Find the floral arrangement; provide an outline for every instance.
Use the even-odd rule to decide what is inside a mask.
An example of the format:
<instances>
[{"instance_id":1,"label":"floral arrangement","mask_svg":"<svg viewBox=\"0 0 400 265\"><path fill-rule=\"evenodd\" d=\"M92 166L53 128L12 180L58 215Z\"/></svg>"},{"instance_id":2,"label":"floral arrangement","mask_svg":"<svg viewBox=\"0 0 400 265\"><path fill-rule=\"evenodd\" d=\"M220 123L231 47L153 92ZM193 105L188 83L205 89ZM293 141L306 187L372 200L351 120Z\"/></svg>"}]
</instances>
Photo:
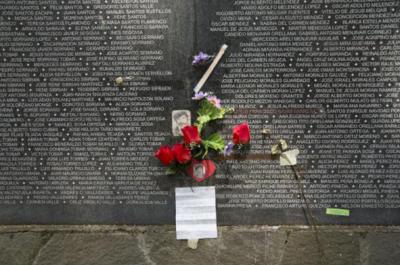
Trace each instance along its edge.
<instances>
[{"instance_id":1,"label":"floral arrangement","mask_svg":"<svg viewBox=\"0 0 400 265\"><path fill-rule=\"evenodd\" d=\"M208 126L212 121L224 119L225 115L233 112L233 108L226 108L222 106L221 100L211 93L207 92L196 91L192 99L198 103L197 117L194 124L186 126L181 129L182 135L182 140L172 146L166 145L161 146L153 155L160 160L163 165L167 167L166 174L174 174L181 173L189 175L198 182L204 181L215 173L216 167L214 162L211 158L221 153L225 156L229 156L237 150L241 150L244 146L248 146L250 141L250 129L247 123L237 125L233 128L232 135L232 141L227 144L218 132L214 132L211 126ZM192 65L196 67L208 65L214 57L202 52L193 57Z\"/></svg>"},{"instance_id":2,"label":"floral arrangement","mask_svg":"<svg viewBox=\"0 0 400 265\"><path fill-rule=\"evenodd\" d=\"M210 93L199 92L194 95L192 99L199 102L199 107L196 120L193 126L185 126L182 130L182 141L172 146L166 145L161 146L154 154L167 168L167 174L185 173L189 175L198 182L205 180L214 174L216 169L215 163L211 160L212 154L216 155L221 153L225 156L231 155L235 150L239 150L244 146L248 145L250 141L250 129L247 123L240 124L235 126L232 131L232 141L226 145L224 140L218 132L210 132L211 128L205 129L212 121L224 119L225 115L233 112L233 109L222 107L220 99Z\"/></svg>"}]
</instances>

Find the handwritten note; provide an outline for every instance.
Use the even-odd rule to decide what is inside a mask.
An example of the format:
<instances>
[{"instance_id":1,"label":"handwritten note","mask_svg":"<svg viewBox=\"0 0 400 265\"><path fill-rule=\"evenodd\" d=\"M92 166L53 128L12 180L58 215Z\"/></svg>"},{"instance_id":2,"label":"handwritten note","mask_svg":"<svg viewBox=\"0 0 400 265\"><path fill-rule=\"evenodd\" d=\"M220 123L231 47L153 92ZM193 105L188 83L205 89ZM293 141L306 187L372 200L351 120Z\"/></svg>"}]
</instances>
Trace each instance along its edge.
<instances>
[{"instance_id":1,"label":"handwritten note","mask_svg":"<svg viewBox=\"0 0 400 265\"><path fill-rule=\"evenodd\" d=\"M176 204L176 236L178 240L183 239L217 238L216 207L215 187L195 187L189 188L175 188Z\"/></svg>"}]
</instances>

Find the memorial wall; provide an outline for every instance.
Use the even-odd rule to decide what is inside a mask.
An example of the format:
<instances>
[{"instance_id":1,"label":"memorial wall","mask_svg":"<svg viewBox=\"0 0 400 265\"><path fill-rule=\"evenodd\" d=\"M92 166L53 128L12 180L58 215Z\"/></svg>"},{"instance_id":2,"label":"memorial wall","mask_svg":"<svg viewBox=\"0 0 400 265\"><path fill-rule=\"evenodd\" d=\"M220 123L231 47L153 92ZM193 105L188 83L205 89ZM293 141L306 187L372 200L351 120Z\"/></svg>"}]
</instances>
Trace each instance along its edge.
<instances>
[{"instance_id":1,"label":"memorial wall","mask_svg":"<svg viewBox=\"0 0 400 265\"><path fill-rule=\"evenodd\" d=\"M286 139L290 146L299 149L297 172L302 176L301 187L317 224L398 224L400 219L400 81L400 5L398 1L367 0L142 0L2 0L0 7L0 224L87 224L174 224L174 188L178 186L216 185L218 224L307 224L301 191L290 167L283 167L270 156L270 146L278 139ZM195 110L195 105L191 99L194 87L204 71L191 67L192 56L200 50L213 54L224 44L229 45L225 55L202 90L214 92L224 104L236 110L219 124L226 139L230 137L230 126L244 121L250 124L252 139L248 157L240 160L219 159L216 175L205 183L198 184L178 176L168 176L153 154L160 145L174 142L171 113L175 110ZM351 210L351 216L344 218L325 215L325 208L345 208ZM271 129L271 137L264 137L261 132L265 128ZM124 78L123 86L115 83L116 77Z\"/></svg>"}]
</instances>

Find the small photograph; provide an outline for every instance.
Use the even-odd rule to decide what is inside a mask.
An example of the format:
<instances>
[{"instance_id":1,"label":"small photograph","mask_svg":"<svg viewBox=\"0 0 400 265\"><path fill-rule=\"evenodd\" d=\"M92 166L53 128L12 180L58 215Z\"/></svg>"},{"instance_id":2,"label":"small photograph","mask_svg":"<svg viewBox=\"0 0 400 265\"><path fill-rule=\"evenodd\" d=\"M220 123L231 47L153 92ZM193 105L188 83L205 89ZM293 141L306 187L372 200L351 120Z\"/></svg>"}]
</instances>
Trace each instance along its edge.
<instances>
[{"instance_id":1,"label":"small photograph","mask_svg":"<svg viewBox=\"0 0 400 265\"><path fill-rule=\"evenodd\" d=\"M191 124L191 114L189 110L176 110L172 111L172 132L173 136L181 136L182 134L181 129L188 125L190 126Z\"/></svg>"},{"instance_id":2,"label":"small photograph","mask_svg":"<svg viewBox=\"0 0 400 265\"><path fill-rule=\"evenodd\" d=\"M206 170L203 164L201 163L197 163L199 164L194 164L193 167L193 176L198 179L202 179L204 178L206 174Z\"/></svg>"}]
</instances>

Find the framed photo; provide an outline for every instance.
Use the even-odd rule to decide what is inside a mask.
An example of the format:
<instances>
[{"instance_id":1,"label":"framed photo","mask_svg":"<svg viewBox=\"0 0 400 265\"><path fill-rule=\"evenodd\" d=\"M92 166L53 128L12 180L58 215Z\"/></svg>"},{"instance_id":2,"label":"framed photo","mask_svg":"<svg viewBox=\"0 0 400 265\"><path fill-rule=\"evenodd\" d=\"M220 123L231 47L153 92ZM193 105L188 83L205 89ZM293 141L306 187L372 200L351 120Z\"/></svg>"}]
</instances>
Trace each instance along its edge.
<instances>
[{"instance_id":1,"label":"framed photo","mask_svg":"<svg viewBox=\"0 0 400 265\"><path fill-rule=\"evenodd\" d=\"M173 136L181 136L182 134L181 129L188 125L190 126L191 124L191 114L189 110L176 110L172 111L172 132Z\"/></svg>"}]
</instances>

